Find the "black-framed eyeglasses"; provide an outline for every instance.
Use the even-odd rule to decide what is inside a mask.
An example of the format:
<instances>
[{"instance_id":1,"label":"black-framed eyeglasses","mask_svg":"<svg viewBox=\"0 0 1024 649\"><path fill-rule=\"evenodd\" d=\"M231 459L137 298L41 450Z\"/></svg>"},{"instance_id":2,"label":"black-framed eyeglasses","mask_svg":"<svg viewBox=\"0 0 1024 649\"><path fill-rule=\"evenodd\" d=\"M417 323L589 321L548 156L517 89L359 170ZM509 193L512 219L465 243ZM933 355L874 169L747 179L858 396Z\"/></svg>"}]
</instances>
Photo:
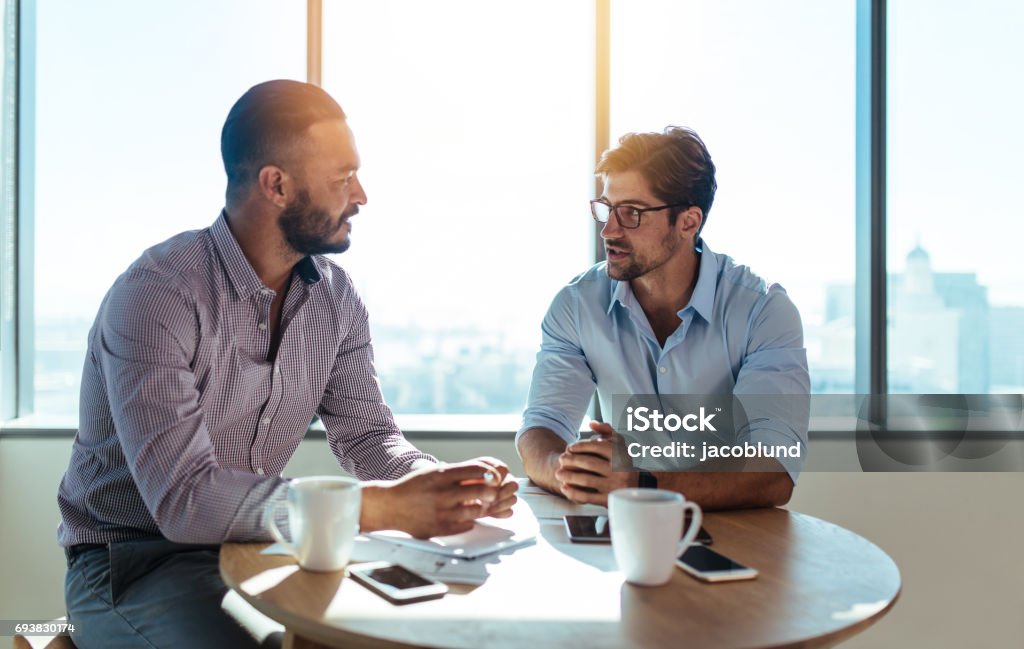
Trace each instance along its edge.
<instances>
[{"instance_id":1,"label":"black-framed eyeglasses","mask_svg":"<svg viewBox=\"0 0 1024 649\"><path fill-rule=\"evenodd\" d=\"M620 205L614 206L604 199L595 199L590 201L592 216L599 223L607 223L613 211L618 223L621 227L628 229L634 229L639 227L642 215L647 212L657 211L669 208L682 207L691 207L691 203L677 203L643 208L627 205Z\"/></svg>"}]
</instances>

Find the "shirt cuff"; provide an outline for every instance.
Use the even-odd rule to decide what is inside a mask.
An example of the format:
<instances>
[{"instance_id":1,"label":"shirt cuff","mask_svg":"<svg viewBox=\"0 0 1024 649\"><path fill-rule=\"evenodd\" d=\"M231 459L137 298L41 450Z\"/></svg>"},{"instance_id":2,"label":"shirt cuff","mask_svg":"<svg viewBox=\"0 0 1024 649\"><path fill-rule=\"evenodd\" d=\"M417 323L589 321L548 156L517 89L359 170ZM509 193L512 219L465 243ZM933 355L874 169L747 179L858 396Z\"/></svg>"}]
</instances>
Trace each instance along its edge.
<instances>
[{"instance_id":1,"label":"shirt cuff","mask_svg":"<svg viewBox=\"0 0 1024 649\"><path fill-rule=\"evenodd\" d=\"M515 439L515 443L517 447L520 437L527 431L534 428L545 428L553 432L569 444L576 442L579 438L579 431L574 431L570 425L561 418L541 412L532 411L524 415L523 422L516 434Z\"/></svg>"}]
</instances>

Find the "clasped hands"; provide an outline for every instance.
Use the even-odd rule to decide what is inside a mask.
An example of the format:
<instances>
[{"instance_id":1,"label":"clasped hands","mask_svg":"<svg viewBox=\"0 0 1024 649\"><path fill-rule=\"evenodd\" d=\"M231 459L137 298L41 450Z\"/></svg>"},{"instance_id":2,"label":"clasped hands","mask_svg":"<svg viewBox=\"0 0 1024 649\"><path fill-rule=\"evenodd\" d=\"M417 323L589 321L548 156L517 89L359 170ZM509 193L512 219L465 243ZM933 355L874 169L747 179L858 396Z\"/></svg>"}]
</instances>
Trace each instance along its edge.
<instances>
[{"instance_id":1,"label":"clasped hands","mask_svg":"<svg viewBox=\"0 0 1024 649\"><path fill-rule=\"evenodd\" d=\"M592 421L589 428L596 434L588 440L581 440L567 446L564 452L557 456L557 465L554 472L556 486L565 497L574 502L607 506L609 492L619 488L637 487L637 474L633 471L615 471L611 465L616 446L620 446L619 452L626 452L621 446L622 439L608 423Z\"/></svg>"},{"instance_id":2,"label":"clasped hands","mask_svg":"<svg viewBox=\"0 0 1024 649\"><path fill-rule=\"evenodd\" d=\"M385 484L377 483L364 487L364 515L361 523L365 532L380 529L398 529L418 538L456 534L472 529L475 520L485 516L504 518L511 517L518 486L507 465L494 457L482 457L460 463L436 465L419 469L391 483Z\"/></svg>"}]
</instances>

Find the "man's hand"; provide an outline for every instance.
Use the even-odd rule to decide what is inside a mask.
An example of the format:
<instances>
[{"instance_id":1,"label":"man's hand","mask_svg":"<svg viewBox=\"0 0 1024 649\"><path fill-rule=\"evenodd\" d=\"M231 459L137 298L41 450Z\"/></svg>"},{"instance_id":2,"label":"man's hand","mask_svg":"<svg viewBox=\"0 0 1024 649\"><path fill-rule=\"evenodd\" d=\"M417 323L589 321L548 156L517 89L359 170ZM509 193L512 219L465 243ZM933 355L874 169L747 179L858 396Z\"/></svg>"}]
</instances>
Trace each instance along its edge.
<instances>
[{"instance_id":1,"label":"man's hand","mask_svg":"<svg viewBox=\"0 0 1024 649\"><path fill-rule=\"evenodd\" d=\"M621 444L621 439L610 425L602 422L591 422L590 426L595 435L588 440L582 440L568 446L558 459L559 467L555 473L555 477L559 482L562 493L570 500L579 503L587 503L607 506L607 494L616 489L637 486L637 473L630 471L612 471L612 455L616 444Z\"/></svg>"},{"instance_id":2,"label":"man's hand","mask_svg":"<svg viewBox=\"0 0 1024 649\"><path fill-rule=\"evenodd\" d=\"M392 483L368 483L363 488L363 510L360 523L363 531L372 531L382 529L398 529L418 538L456 534L470 530L475 519L487 515L490 507L499 503L502 492L500 470L484 462L469 461L456 464L443 464L417 470Z\"/></svg>"},{"instance_id":3,"label":"man's hand","mask_svg":"<svg viewBox=\"0 0 1024 649\"><path fill-rule=\"evenodd\" d=\"M512 507L517 501L516 493L518 486L515 476L511 475L508 466L500 460L488 456L484 456L471 460L488 465L497 471L499 488L497 497L488 507L485 515L497 518L506 518L512 515Z\"/></svg>"}]
</instances>

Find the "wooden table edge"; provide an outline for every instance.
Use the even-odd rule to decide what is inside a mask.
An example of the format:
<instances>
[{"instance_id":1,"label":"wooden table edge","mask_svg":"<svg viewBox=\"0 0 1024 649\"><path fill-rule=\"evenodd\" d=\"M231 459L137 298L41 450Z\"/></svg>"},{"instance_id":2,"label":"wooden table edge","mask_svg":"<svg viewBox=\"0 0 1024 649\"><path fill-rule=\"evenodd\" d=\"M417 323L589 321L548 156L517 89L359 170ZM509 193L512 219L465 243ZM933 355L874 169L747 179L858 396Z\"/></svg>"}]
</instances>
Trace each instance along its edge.
<instances>
[{"instance_id":1,"label":"wooden table edge","mask_svg":"<svg viewBox=\"0 0 1024 649\"><path fill-rule=\"evenodd\" d=\"M408 649L416 646L404 644L349 631L340 627L329 627L322 624L310 624L306 618L295 615L288 611L268 603L257 595L251 595L242 588L240 583L229 577L225 570L224 561L218 561L218 568L222 579L228 587L235 591L251 606L264 615L285 627L286 639L283 649L288 649L290 643L286 641L289 633L299 638L327 645L334 645L339 642L345 642L353 646L377 649ZM262 542L249 543L241 542L230 542L222 545L270 546L270 543ZM426 647L431 645L421 645Z\"/></svg>"},{"instance_id":2,"label":"wooden table edge","mask_svg":"<svg viewBox=\"0 0 1024 649\"><path fill-rule=\"evenodd\" d=\"M228 577L222 560L218 567L222 578L227 585L241 595L243 599L263 614L284 625L287 631L302 639L306 639L331 646L343 643L347 646L366 647L372 649L415 649L419 647L434 649L446 649L441 645L422 643L413 644L376 637L359 632L354 632L338 626L327 626L320 623L310 623L308 619L268 603L257 595L251 595L243 590L240 583ZM834 646L862 632L877 622L891 610L900 598L903 586L903 575L894 559L874 542L852 531L815 516L780 508L789 514L814 519L847 531L866 541L891 562L897 577L895 592L886 604L863 619L825 634L769 645L756 645L761 649L820 649ZM266 542L244 543L232 543L223 545L244 546L269 546Z\"/></svg>"},{"instance_id":3,"label":"wooden table edge","mask_svg":"<svg viewBox=\"0 0 1024 649\"><path fill-rule=\"evenodd\" d=\"M775 645L767 645L760 649L823 649L835 646L865 631L884 617L894 606L901 596L902 590L902 575L901 573L899 585L894 595L887 605L862 620L827 634L806 639Z\"/></svg>"}]
</instances>

